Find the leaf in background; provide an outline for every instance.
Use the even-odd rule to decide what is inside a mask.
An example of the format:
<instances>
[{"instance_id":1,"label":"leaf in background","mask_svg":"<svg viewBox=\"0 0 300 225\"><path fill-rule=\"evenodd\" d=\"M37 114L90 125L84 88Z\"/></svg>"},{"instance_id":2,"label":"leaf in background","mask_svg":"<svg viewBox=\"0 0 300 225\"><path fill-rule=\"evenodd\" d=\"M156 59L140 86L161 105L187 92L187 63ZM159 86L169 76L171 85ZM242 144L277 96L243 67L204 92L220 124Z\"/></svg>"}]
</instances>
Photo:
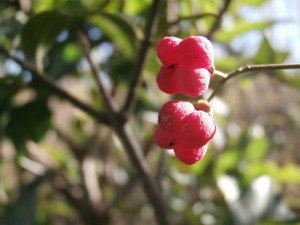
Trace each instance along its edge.
<instances>
[{"instance_id":1,"label":"leaf in background","mask_svg":"<svg viewBox=\"0 0 300 225\"><path fill-rule=\"evenodd\" d=\"M276 51L273 48L266 37L264 37L264 38L262 41L258 51L256 55L253 59L254 62L258 64L275 63L282 63L286 58L288 54L284 52Z\"/></svg>"},{"instance_id":2,"label":"leaf in background","mask_svg":"<svg viewBox=\"0 0 300 225\"><path fill-rule=\"evenodd\" d=\"M39 177L31 183L21 189L21 193L20 193L19 197L14 204L5 209L5 210L4 214L0 217L0 224L3 225L30 225L34 224L36 207L36 191L37 187L41 184L44 178L45 177Z\"/></svg>"},{"instance_id":3,"label":"leaf in background","mask_svg":"<svg viewBox=\"0 0 300 225\"><path fill-rule=\"evenodd\" d=\"M279 79L281 82L294 87L300 89L300 78L299 76L295 76L283 74L281 74L280 76L279 74Z\"/></svg>"},{"instance_id":4,"label":"leaf in background","mask_svg":"<svg viewBox=\"0 0 300 225\"><path fill-rule=\"evenodd\" d=\"M63 75L67 73L73 73L76 68L76 66L81 57L82 54L81 49L78 45L74 43L70 43L64 44L61 43L54 46L53 47L47 56L47 57L49 61L46 68L45 69L48 74L51 75L52 78L57 79L61 77Z\"/></svg>"},{"instance_id":5,"label":"leaf in background","mask_svg":"<svg viewBox=\"0 0 300 225\"><path fill-rule=\"evenodd\" d=\"M57 11L46 11L31 17L24 27L21 34L22 47L26 55L30 58L34 57L37 53L41 53L42 58L46 54L50 47L55 41L59 33L66 29L69 21L67 16Z\"/></svg>"},{"instance_id":6,"label":"leaf in background","mask_svg":"<svg viewBox=\"0 0 300 225\"><path fill-rule=\"evenodd\" d=\"M259 6L267 1L265 0L239 0L239 3L243 3L253 6Z\"/></svg>"},{"instance_id":7,"label":"leaf in background","mask_svg":"<svg viewBox=\"0 0 300 225\"><path fill-rule=\"evenodd\" d=\"M276 22L274 21L252 22L251 22L243 20L238 20L234 25L232 29L228 30L224 29L219 29L215 34L215 39L219 42L227 43L237 36L255 30L263 30L268 27L274 24Z\"/></svg>"},{"instance_id":8,"label":"leaf in background","mask_svg":"<svg viewBox=\"0 0 300 225\"><path fill-rule=\"evenodd\" d=\"M106 62L101 65L101 68L107 72L108 72L111 77L114 81L118 83L127 85L130 80L130 78L132 70L133 63L126 57L121 55L119 56L113 56Z\"/></svg>"},{"instance_id":9,"label":"leaf in background","mask_svg":"<svg viewBox=\"0 0 300 225\"><path fill-rule=\"evenodd\" d=\"M20 77L10 76L6 76L2 78L0 78L0 103L6 101L19 90L24 87L24 85L22 80Z\"/></svg>"},{"instance_id":10,"label":"leaf in background","mask_svg":"<svg viewBox=\"0 0 300 225\"><path fill-rule=\"evenodd\" d=\"M9 121L6 127L6 132L16 146L19 147L23 146L24 142L29 139L36 141L43 137L43 136L49 128L51 123L50 112L47 106L47 102L44 100L35 100L37 101L30 102L22 106L11 109Z\"/></svg>"},{"instance_id":11,"label":"leaf in background","mask_svg":"<svg viewBox=\"0 0 300 225\"><path fill-rule=\"evenodd\" d=\"M245 156L247 160L260 160L267 154L268 148L268 143L266 138L264 137L260 138L253 138L247 146L245 152L246 156Z\"/></svg>"},{"instance_id":12,"label":"leaf in background","mask_svg":"<svg viewBox=\"0 0 300 225\"><path fill-rule=\"evenodd\" d=\"M96 26L115 44L119 47L121 47L124 53L128 56L132 57L135 52L138 41L137 40L137 35L136 31L129 21L128 21L123 17L117 14L103 13L98 13L100 14L90 16L87 20Z\"/></svg>"}]
</instances>

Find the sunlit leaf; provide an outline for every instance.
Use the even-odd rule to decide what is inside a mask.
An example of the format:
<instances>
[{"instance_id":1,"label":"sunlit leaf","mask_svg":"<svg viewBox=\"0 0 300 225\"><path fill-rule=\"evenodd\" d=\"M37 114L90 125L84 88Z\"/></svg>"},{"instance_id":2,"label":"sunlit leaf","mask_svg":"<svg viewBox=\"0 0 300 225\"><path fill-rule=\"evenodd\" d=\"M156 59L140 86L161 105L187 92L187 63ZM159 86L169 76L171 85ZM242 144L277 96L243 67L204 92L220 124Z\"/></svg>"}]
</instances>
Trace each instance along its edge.
<instances>
[{"instance_id":1,"label":"sunlit leaf","mask_svg":"<svg viewBox=\"0 0 300 225\"><path fill-rule=\"evenodd\" d=\"M238 20L233 26L231 29L221 29L216 32L215 36L216 40L220 42L227 43L233 39L235 37L239 35L241 35L254 30L263 30L268 27L274 24L276 22L272 21L252 22L247 21L243 20Z\"/></svg>"},{"instance_id":2,"label":"sunlit leaf","mask_svg":"<svg viewBox=\"0 0 300 225\"><path fill-rule=\"evenodd\" d=\"M112 40L112 41L117 47L121 47L124 52L127 56L133 56L134 53L138 43L137 40L137 35L135 30L128 20L124 17L121 16L117 14L103 13L99 13L88 18L89 21L100 29L108 38Z\"/></svg>"},{"instance_id":3,"label":"sunlit leaf","mask_svg":"<svg viewBox=\"0 0 300 225\"><path fill-rule=\"evenodd\" d=\"M266 139L267 138L261 137L263 138L256 138L252 139L250 143L248 145L246 149L246 159L249 160L256 160L261 159L266 155L268 148L268 143Z\"/></svg>"},{"instance_id":4,"label":"sunlit leaf","mask_svg":"<svg viewBox=\"0 0 300 225\"><path fill-rule=\"evenodd\" d=\"M258 51L256 55L253 59L254 62L258 64L271 63L281 63L286 59L287 55L287 53L274 50L267 38L265 37L262 41Z\"/></svg>"},{"instance_id":5,"label":"sunlit leaf","mask_svg":"<svg viewBox=\"0 0 300 225\"><path fill-rule=\"evenodd\" d=\"M247 4L253 6L258 6L266 2L266 0L240 0L239 2Z\"/></svg>"}]
</instances>

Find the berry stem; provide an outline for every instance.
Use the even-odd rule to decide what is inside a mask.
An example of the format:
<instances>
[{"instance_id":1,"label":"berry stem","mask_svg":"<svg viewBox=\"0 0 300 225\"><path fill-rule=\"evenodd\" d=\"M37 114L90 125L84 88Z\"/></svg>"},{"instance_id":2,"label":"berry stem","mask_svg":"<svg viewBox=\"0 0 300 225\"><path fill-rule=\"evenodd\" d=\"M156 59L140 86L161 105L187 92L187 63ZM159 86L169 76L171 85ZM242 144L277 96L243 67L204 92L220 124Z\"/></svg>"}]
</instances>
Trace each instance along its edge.
<instances>
[{"instance_id":1,"label":"berry stem","mask_svg":"<svg viewBox=\"0 0 300 225\"><path fill-rule=\"evenodd\" d=\"M300 69L300 64L263 64L259 65L247 65L243 67L241 67L233 71L228 73L223 76L224 78L219 81L211 95L209 97L207 101L210 102L217 94L225 83L232 78L238 75L244 74L249 72L258 71L275 70L294 69ZM221 74L225 74L223 73L221 72ZM218 73L220 73L219 70Z\"/></svg>"}]
</instances>

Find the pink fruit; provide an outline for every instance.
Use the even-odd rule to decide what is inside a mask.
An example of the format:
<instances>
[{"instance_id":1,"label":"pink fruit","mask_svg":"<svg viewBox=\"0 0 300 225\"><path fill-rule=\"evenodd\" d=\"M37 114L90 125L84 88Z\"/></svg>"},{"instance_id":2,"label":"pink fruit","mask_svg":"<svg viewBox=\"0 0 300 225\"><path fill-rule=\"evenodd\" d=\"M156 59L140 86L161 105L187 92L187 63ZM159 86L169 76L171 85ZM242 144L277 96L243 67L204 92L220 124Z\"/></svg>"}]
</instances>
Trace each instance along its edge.
<instances>
[{"instance_id":1,"label":"pink fruit","mask_svg":"<svg viewBox=\"0 0 300 225\"><path fill-rule=\"evenodd\" d=\"M199 96L206 92L208 88L210 80L210 73L205 69L195 69L187 68L186 66L183 68L178 68L178 71L182 70L181 76L179 77L178 78L178 84L180 91L181 92L185 94L186 96L195 97Z\"/></svg>"},{"instance_id":2,"label":"pink fruit","mask_svg":"<svg viewBox=\"0 0 300 225\"><path fill-rule=\"evenodd\" d=\"M183 63L186 67L197 68L202 68L209 69L213 67L214 59L214 51L210 41L204 37L202 36L190 36L179 43L178 48L178 60L182 65Z\"/></svg>"},{"instance_id":3,"label":"pink fruit","mask_svg":"<svg viewBox=\"0 0 300 225\"><path fill-rule=\"evenodd\" d=\"M164 65L161 67L156 79L159 89L164 92L168 94L174 94L180 92L180 89L179 89L177 80L178 76L176 71L175 70L175 64L173 68Z\"/></svg>"},{"instance_id":4,"label":"pink fruit","mask_svg":"<svg viewBox=\"0 0 300 225\"><path fill-rule=\"evenodd\" d=\"M203 111L196 111L190 114L182 121L183 125L179 133L180 141L182 144L189 148L198 148L208 143L213 137L216 131L216 127L214 122L211 116L207 113Z\"/></svg>"},{"instance_id":5,"label":"pink fruit","mask_svg":"<svg viewBox=\"0 0 300 225\"><path fill-rule=\"evenodd\" d=\"M162 148L167 149L172 149L174 144L171 136L168 132L164 130L159 127L157 127L154 133L153 139L155 144Z\"/></svg>"},{"instance_id":6,"label":"pink fruit","mask_svg":"<svg viewBox=\"0 0 300 225\"><path fill-rule=\"evenodd\" d=\"M168 102L163 105L159 113L158 118L158 123L160 127L166 131L170 132L175 135L181 128L183 119L186 117L191 113L195 111L193 104L189 102L182 100L174 100Z\"/></svg>"},{"instance_id":7,"label":"pink fruit","mask_svg":"<svg viewBox=\"0 0 300 225\"><path fill-rule=\"evenodd\" d=\"M178 44L182 41L180 38L174 37L165 37L158 43L157 50L157 55L163 65L170 66L173 64L177 63L177 48Z\"/></svg>"},{"instance_id":8,"label":"pink fruit","mask_svg":"<svg viewBox=\"0 0 300 225\"><path fill-rule=\"evenodd\" d=\"M190 165L195 163L199 161L203 158L206 153L207 149L207 145L205 145L195 149L191 149L183 145L179 144L175 145L174 146L174 151L177 158L184 163Z\"/></svg>"},{"instance_id":9,"label":"pink fruit","mask_svg":"<svg viewBox=\"0 0 300 225\"><path fill-rule=\"evenodd\" d=\"M183 40L175 37L164 37L159 43L157 47L157 56L163 64L159 72L156 80L160 90L168 94L172 94L181 93L190 97L197 97L207 91L210 79L214 72L214 50L209 40L201 36L191 36Z\"/></svg>"}]
</instances>

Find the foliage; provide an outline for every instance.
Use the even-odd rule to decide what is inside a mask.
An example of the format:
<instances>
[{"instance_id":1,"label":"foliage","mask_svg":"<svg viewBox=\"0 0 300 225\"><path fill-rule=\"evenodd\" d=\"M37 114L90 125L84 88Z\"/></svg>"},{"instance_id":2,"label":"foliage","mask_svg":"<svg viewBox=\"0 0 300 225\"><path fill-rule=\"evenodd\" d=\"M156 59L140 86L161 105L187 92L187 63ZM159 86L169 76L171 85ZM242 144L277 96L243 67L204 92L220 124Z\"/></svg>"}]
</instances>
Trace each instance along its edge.
<instances>
[{"instance_id":1,"label":"foliage","mask_svg":"<svg viewBox=\"0 0 300 225\"><path fill-rule=\"evenodd\" d=\"M67 1L46 0L26 1L15 0L0 2L0 207L0 225L53 224L87 224L91 225L110 224L235 224L240 225L263 224L299 224L300 196L299 140L300 132L299 65L287 65L297 48L286 49L276 46L281 34L271 33L273 28L287 22L275 17L254 20L251 13L261 11L275 1L258 0L222 1L161 0L95 1L89 0ZM185 38L190 35L203 35L212 40L216 53L216 72L210 85L212 95L198 97L211 100L217 125L217 133L202 161L192 166L185 165L176 159L170 152L153 145L153 134L157 120L157 112L170 97L159 91L155 80L160 65L156 55L156 44L165 36L175 36ZM174 99L184 99L182 95L174 95ZM257 64L262 66L244 67L248 64ZM289 38L294 38L295 34L291 32Z\"/></svg>"}]
</instances>

